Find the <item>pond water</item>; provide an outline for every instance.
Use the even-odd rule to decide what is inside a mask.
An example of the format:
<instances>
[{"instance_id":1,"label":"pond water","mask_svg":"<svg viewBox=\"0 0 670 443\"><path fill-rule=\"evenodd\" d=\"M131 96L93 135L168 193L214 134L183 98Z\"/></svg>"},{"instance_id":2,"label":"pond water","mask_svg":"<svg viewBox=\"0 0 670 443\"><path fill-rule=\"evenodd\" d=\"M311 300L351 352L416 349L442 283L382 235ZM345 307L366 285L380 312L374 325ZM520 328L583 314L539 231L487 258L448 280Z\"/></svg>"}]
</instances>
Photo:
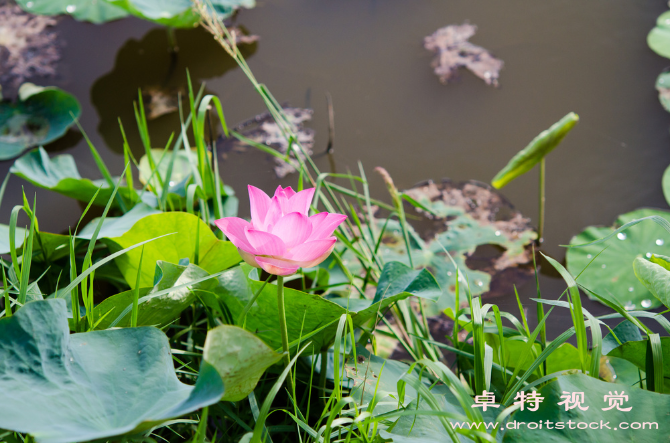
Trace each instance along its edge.
<instances>
[{"instance_id":1,"label":"pond water","mask_svg":"<svg viewBox=\"0 0 670 443\"><path fill-rule=\"evenodd\" d=\"M315 109L312 126L316 131L315 158L321 170L330 170L328 157L321 155L327 144L328 122L325 93L332 94L335 116L335 166L339 173L356 167L357 159L366 167L374 196L386 197L383 182L372 172L373 166L385 166L401 190L425 179L490 180L522 146L569 111L576 111L582 119L562 145L547 158L547 218L544 251L563 260L563 244L589 224L611 225L617 215L641 207L667 208L660 186L663 171L670 162L670 118L658 102L654 81L669 62L653 53L646 45L646 35L667 5L657 1L570 0L485 2L481 1L264 0L254 9L241 12L235 21L261 40L242 49L254 74L282 102ZM171 59L165 29L132 17L100 26L62 18L57 28L64 43L59 78L36 82L56 85L76 95L82 104L81 123L113 172L120 173L123 163L117 120L120 116L130 136L131 148L138 154L143 150L134 126L133 105L138 89L156 86L185 90L187 67L195 83L206 82L206 90L220 96L229 125L235 125L265 110L245 76L202 29L177 31L178 56ZM440 27L469 21L479 28L472 40L505 61L498 88L491 87L465 70L455 84L442 85L429 67L433 55L422 47L422 39ZM76 223L82 209L79 203L12 178L2 206L2 221L7 223L12 206L20 203L21 185L29 196L36 192L42 230L59 232ZM265 155L251 151L244 153L230 152L221 166L223 180L241 195L240 215L248 215L245 185L250 182L270 192L277 184L292 185L295 175L277 181ZM531 172L502 190L522 213L537 218L537 172ZM82 176L100 177L83 140L73 133L47 149L52 152L68 152L75 156ZM163 146L171 131L178 131L178 117L173 113L149 122L154 147ZM562 281L550 275L540 276L544 297L555 298L566 287ZM550 324L551 336L566 329L571 321L567 310L557 309ZM501 309L517 311L514 297L495 298ZM520 289L523 301L536 294L532 282ZM609 311L603 306L585 301L585 307L595 314ZM3 177L12 163L0 163Z\"/></svg>"}]
</instances>

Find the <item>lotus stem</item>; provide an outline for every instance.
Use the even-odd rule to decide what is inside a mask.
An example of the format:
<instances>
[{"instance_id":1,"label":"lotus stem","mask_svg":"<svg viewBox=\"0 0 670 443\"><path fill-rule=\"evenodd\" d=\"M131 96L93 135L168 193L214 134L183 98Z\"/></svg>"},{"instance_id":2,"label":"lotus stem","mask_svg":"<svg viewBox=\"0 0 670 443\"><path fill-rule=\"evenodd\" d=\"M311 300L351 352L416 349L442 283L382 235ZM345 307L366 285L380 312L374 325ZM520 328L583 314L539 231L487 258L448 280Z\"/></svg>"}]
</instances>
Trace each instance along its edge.
<instances>
[{"instance_id":1,"label":"lotus stem","mask_svg":"<svg viewBox=\"0 0 670 443\"><path fill-rule=\"evenodd\" d=\"M288 366L290 362L290 356L288 336L287 330L285 309L284 296L284 281L283 276L277 276L277 288L278 310L280 327L280 331L282 340L282 345L284 353L284 357L285 365Z\"/></svg>"},{"instance_id":2,"label":"lotus stem","mask_svg":"<svg viewBox=\"0 0 670 443\"><path fill-rule=\"evenodd\" d=\"M540 162L539 185L539 212L538 235L538 242L540 245L543 241L543 237L545 220L545 204L546 200L545 189L545 180L546 160L544 156Z\"/></svg>"}]
</instances>

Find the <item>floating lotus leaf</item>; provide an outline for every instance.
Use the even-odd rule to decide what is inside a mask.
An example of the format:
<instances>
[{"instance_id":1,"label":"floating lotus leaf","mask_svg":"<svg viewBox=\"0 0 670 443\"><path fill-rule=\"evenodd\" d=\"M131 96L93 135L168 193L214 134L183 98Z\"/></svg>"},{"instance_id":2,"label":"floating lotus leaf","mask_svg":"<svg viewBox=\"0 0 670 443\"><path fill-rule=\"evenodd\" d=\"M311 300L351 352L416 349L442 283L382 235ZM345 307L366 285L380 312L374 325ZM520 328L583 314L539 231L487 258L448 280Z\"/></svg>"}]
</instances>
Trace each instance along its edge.
<instances>
[{"instance_id":1,"label":"floating lotus leaf","mask_svg":"<svg viewBox=\"0 0 670 443\"><path fill-rule=\"evenodd\" d=\"M129 14L123 9L113 5L104 0L17 0L17 4L24 10L33 14L42 15L54 15L67 14L72 16L78 20L96 23L103 23L125 17Z\"/></svg>"},{"instance_id":2,"label":"floating lotus leaf","mask_svg":"<svg viewBox=\"0 0 670 443\"><path fill-rule=\"evenodd\" d=\"M630 387L606 382L581 374L574 374L561 377L539 389L539 394L544 398L537 411L524 410L515 412L505 424L504 443L526 443L547 442L558 443L624 441L643 443L655 443L665 440L670 432L670 423L666 418L670 408L670 396ZM575 408L566 411L564 405L558 405L564 392L572 393L583 392L586 410ZM615 407L608 410L602 410L611 406L604 396L623 392L628 398L620 407L633 409L622 411ZM528 423L545 423L543 427L529 428ZM598 423L598 429L588 428L589 423ZM640 429L630 428L632 423L640 423ZM580 422L586 424L587 428L576 429ZM623 422L629 424L627 429L619 426ZM555 425L559 422L563 423L562 429ZM607 423L609 427L601 427L600 423ZM552 422L552 426L548 428L546 421ZM523 426L518 426L518 422L525 422ZM571 420L573 429L569 429ZM656 427L649 423L657 423Z\"/></svg>"},{"instance_id":3,"label":"floating lotus leaf","mask_svg":"<svg viewBox=\"0 0 670 443\"><path fill-rule=\"evenodd\" d=\"M131 14L146 20L153 21L171 27L183 27L187 28L196 26L200 22L200 17L193 8L193 2L190 0L106 0L108 3L126 11ZM242 7L247 8L253 8L255 5L255 0L212 0L209 2L220 19L224 19L230 16L238 9Z\"/></svg>"},{"instance_id":4,"label":"floating lotus leaf","mask_svg":"<svg viewBox=\"0 0 670 443\"><path fill-rule=\"evenodd\" d=\"M647 309L657 307L661 304L636 277L632 264L636 257L650 257L654 254L661 255L670 255L670 236L665 229L655 223L645 223L632 226L604 243L576 248L569 248L566 255L567 268L573 276L580 274L577 282L600 295L611 297L617 300L628 309ZM588 227L581 233L571 239L570 245L581 245L600 239L611 233L618 227L632 220L653 215L657 215L670 220L670 212L652 209L640 209L619 216L613 227ZM587 293L589 297L596 299L591 294Z\"/></svg>"},{"instance_id":5,"label":"floating lotus leaf","mask_svg":"<svg viewBox=\"0 0 670 443\"><path fill-rule=\"evenodd\" d=\"M0 102L0 160L7 160L20 154L25 150L40 145L45 145L63 136L68 129L79 116L81 111L80 104L74 96L56 87L41 87L25 82L19 89L19 98L17 102L4 101Z\"/></svg>"},{"instance_id":6,"label":"floating lotus leaf","mask_svg":"<svg viewBox=\"0 0 670 443\"><path fill-rule=\"evenodd\" d=\"M656 88L658 92L659 96L659 100L662 105L666 111L670 112L670 72L664 72L660 74L656 81Z\"/></svg>"},{"instance_id":7,"label":"floating lotus leaf","mask_svg":"<svg viewBox=\"0 0 670 443\"><path fill-rule=\"evenodd\" d=\"M203 363L196 385L191 386L181 383L176 376L167 337L158 328L144 327L89 332L69 335L65 300L30 301L13 316L0 320L0 390L2 397L0 404L0 428L32 435L38 443L66 443L96 440L124 434L142 432L169 420L218 402L224 392L222 380L217 371L208 363Z\"/></svg>"}]
</instances>

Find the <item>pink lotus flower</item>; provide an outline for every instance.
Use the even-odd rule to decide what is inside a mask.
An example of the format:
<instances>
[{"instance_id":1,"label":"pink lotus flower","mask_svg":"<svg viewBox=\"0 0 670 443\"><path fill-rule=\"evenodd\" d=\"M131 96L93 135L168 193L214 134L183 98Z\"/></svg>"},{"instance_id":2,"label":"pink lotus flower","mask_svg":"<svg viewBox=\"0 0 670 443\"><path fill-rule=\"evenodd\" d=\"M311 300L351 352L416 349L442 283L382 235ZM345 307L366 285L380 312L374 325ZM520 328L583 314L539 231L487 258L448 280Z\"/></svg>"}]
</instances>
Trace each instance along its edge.
<instances>
[{"instance_id":1,"label":"pink lotus flower","mask_svg":"<svg viewBox=\"0 0 670 443\"><path fill-rule=\"evenodd\" d=\"M335 246L336 238L332 236L335 229L346 219L346 215L322 212L309 217L308 213L315 189L311 188L296 193L290 186L284 189L279 185L272 199L260 189L248 185L251 210L251 222L235 217L228 217L216 220L216 224L237 248L245 262L255 267L260 267L268 273L283 276L295 273L298 269L316 266L327 258Z\"/></svg>"}]
</instances>

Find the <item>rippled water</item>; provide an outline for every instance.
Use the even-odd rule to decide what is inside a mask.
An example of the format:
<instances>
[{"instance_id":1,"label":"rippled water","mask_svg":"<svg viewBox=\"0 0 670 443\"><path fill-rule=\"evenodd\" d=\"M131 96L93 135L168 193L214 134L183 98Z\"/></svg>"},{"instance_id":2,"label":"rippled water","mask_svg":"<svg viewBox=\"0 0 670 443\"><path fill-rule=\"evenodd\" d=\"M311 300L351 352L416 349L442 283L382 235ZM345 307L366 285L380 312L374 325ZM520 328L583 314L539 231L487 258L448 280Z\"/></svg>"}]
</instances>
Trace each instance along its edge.
<instances>
[{"instance_id":1,"label":"rippled water","mask_svg":"<svg viewBox=\"0 0 670 443\"><path fill-rule=\"evenodd\" d=\"M554 0L550 2L510 0L503 2L461 1L265 0L255 9L240 13L236 22L262 39L243 50L253 72L280 101L316 109L311 126L317 130L316 152L325 150L327 139L326 91L332 95L335 113L335 161L340 173L362 160L373 183L373 194L384 198L384 185L372 172L373 166L385 166L401 189L430 178L476 179L487 182L527 142L569 111L576 111L582 119L558 150L548 156L546 251L561 260L565 253L561 246L588 224L611 224L617 215L644 206L667 208L660 186L662 172L670 162L670 119L657 101L654 79L670 63L647 49L645 38L659 14L668 8L663 2L615 0ZM60 78L40 83L53 84L77 95L83 106L81 123L113 171L121 171L123 161L116 117L121 117L136 153L142 150L135 130L132 103L139 87L185 88L186 67L196 82L206 82L206 90L221 97L228 122L234 125L263 111L263 104L242 73L202 29L177 32L178 56L172 61L164 28L131 18L99 26L63 19L57 27L65 43ZM441 85L429 67L432 55L422 47L422 38L443 26L468 21L479 27L471 41L488 49L505 62L497 90L463 70L459 82ZM12 205L20 203L20 188L37 193L41 229L61 232L77 221L82 209L77 202L12 179L2 206L2 221L7 223ZM230 153L222 166L222 178L244 196L246 183L254 183L269 191L278 184L292 184L295 176L277 182L272 173L272 165L261 153ZM506 196L527 216L537 217L537 172L532 172L503 189ZM100 176L83 141L72 134L48 149L75 154L82 176ZM151 122L153 146L161 146L178 124L174 113ZM543 274L541 282L545 297L554 298L565 288L561 280ZM556 309L550 329L563 332L571 320L567 311ZM501 308L516 312L514 298L498 298ZM528 284L520 291L523 299L534 296L534 284ZM317 155L318 167L329 170L328 158ZM606 311L601 305L584 303L594 314ZM248 206L242 197L241 215L248 213ZM3 176L12 162L1 163Z\"/></svg>"}]
</instances>

